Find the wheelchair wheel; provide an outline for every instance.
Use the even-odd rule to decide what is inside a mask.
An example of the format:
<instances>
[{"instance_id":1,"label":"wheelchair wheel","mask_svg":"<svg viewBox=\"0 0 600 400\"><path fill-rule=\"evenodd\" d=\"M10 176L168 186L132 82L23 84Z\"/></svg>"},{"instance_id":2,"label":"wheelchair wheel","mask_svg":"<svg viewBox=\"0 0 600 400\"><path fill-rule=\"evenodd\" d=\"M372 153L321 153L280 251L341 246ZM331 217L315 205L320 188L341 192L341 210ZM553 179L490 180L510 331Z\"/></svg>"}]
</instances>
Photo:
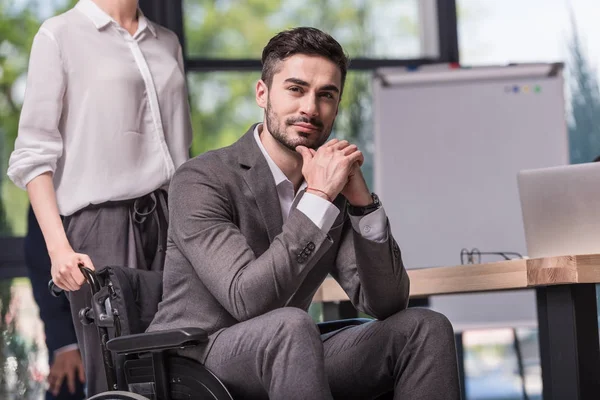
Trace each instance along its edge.
<instances>
[{"instance_id":1,"label":"wheelchair wheel","mask_svg":"<svg viewBox=\"0 0 600 400\"><path fill-rule=\"evenodd\" d=\"M221 381L210 371L201 364L194 360L178 356L171 356L166 361L170 390L170 396L172 400L232 400L231 395ZM124 365L126 379L129 385L142 384L154 381L152 361L151 357L141 359L127 360ZM154 393L146 391L134 390L135 391L149 397L153 397Z\"/></svg>"},{"instance_id":2,"label":"wheelchair wheel","mask_svg":"<svg viewBox=\"0 0 600 400\"><path fill-rule=\"evenodd\" d=\"M117 391L109 391L107 392L102 392L87 399L90 400L149 400L148 398L141 395L129 392Z\"/></svg>"},{"instance_id":3,"label":"wheelchair wheel","mask_svg":"<svg viewBox=\"0 0 600 400\"><path fill-rule=\"evenodd\" d=\"M171 393L174 400L194 399L211 400L233 400L230 394L222 382L209 370L202 365L193 360L182 357L172 357L169 361L169 373L171 380Z\"/></svg>"}]
</instances>

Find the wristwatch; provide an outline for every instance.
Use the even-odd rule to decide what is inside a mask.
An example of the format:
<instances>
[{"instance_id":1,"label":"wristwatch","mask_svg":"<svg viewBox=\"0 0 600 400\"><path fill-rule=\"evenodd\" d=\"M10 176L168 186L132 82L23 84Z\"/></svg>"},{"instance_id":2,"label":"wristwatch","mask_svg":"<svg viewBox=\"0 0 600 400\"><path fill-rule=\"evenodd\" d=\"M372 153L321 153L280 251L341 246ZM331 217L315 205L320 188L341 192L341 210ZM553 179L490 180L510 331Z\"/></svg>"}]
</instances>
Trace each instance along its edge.
<instances>
[{"instance_id":1,"label":"wristwatch","mask_svg":"<svg viewBox=\"0 0 600 400\"><path fill-rule=\"evenodd\" d=\"M381 207L381 203L378 197L375 193L371 193L373 201L371 204L364 206L360 207L354 206L348 203L348 211L349 215L354 216L364 216L380 208Z\"/></svg>"}]
</instances>

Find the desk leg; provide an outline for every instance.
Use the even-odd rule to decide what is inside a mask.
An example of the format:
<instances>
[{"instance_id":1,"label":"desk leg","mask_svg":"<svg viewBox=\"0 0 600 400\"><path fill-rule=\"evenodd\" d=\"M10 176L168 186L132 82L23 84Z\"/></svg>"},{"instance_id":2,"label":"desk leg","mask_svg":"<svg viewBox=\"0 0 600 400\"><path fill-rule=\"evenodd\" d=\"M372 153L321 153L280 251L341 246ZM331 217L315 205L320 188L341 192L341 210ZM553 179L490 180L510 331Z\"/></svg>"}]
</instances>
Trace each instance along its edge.
<instances>
[{"instance_id":1,"label":"desk leg","mask_svg":"<svg viewBox=\"0 0 600 400\"><path fill-rule=\"evenodd\" d=\"M600 398L600 341L598 331L598 318L596 302L596 284L580 284L578 285L562 285L537 288L537 299L539 334L544 400L568 399L573 400L596 400Z\"/></svg>"}]
</instances>

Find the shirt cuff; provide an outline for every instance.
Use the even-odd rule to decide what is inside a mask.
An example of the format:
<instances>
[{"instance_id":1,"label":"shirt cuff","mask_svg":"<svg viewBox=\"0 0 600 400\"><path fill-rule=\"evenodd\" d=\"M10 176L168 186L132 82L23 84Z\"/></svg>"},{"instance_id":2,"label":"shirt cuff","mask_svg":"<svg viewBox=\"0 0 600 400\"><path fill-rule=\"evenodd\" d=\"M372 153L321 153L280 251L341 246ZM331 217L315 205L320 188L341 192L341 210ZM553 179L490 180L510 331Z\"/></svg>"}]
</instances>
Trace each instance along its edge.
<instances>
[{"instance_id":1,"label":"shirt cuff","mask_svg":"<svg viewBox=\"0 0 600 400\"><path fill-rule=\"evenodd\" d=\"M296 208L303 213L318 227L325 233L328 233L339 214L339 209L332 203L314 194L306 192L299 201Z\"/></svg>"},{"instance_id":2,"label":"shirt cuff","mask_svg":"<svg viewBox=\"0 0 600 400\"><path fill-rule=\"evenodd\" d=\"M77 343L75 343L61 347L54 351L54 354L55 356L61 353L65 352L79 349L79 347Z\"/></svg>"},{"instance_id":3,"label":"shirt cuff","mask_svg":"<svg viewBox=\"0 0 600 400\"><path fill-rule=\"evenodd\" d=\"M9 168L7 174L16 186L26 191L26 185L30 182L35 178L47 172L55 173L54 171L49 165L44 164L42 165L36 166L30 169L28 168L24 171L18 171Z\"/></svg>"},{"instance_id":4,"label":"shirt cuff","mask_svg":"<svg viewBox=\"0 0 600 400\"><path fill-rule=\"evenodd\" d=\"M360 234L365 238L372 241L382 243L388 241L387 216L382 206L380 208L364 216L354 216L350 215L350 219L354 230Z\"/></svg>"}]
</instances>

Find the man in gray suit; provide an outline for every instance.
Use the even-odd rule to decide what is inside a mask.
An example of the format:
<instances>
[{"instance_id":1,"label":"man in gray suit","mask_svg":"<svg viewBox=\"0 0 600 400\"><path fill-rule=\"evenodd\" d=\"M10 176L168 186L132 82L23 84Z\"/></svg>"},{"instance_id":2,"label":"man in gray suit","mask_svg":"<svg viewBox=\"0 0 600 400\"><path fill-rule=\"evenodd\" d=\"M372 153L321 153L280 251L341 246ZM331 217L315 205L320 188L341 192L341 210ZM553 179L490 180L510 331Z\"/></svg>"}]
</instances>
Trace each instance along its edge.
<instances>
[{"instance_id":1,"label":"man in gray suit","mask_svg":"<svg viewBox=\"0 0 600 400\"><path fill-rule=\"evenodd\" d=\"M164 296L150 331L192 326L204 328L211 336L207 345L179 352L202 362L226 384L235 399L370 399L392 392L395 399L459 399L459 391L453 330L446 317L425 309L408 309L409 282L397 244L393 238L386 215L376 195L370 194L360 169L364 158L355 145L334 139L328 141L343 91L348 61L340 45L330 36L314 28L298 28L275 35L264 49L262 78L256 85L256 101L265 111L264 123L252 126L240 140L228 147L203 154L185 163L175 174L170 187L170 225L164 276ZM322 337L307 311L313 296L329 273L340 283L356 308L378 319L364 325L349 327Z\"/></svg>"}]
</instances>

